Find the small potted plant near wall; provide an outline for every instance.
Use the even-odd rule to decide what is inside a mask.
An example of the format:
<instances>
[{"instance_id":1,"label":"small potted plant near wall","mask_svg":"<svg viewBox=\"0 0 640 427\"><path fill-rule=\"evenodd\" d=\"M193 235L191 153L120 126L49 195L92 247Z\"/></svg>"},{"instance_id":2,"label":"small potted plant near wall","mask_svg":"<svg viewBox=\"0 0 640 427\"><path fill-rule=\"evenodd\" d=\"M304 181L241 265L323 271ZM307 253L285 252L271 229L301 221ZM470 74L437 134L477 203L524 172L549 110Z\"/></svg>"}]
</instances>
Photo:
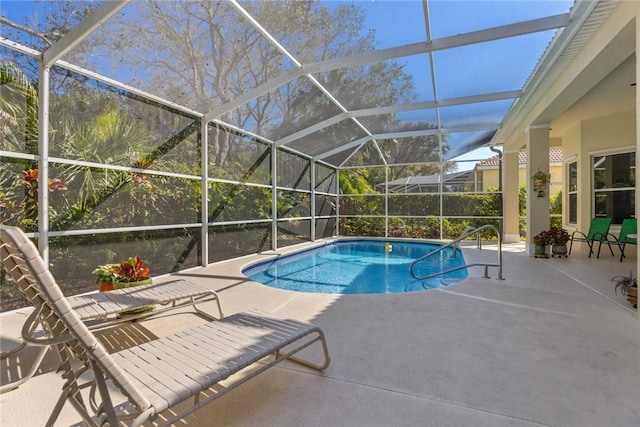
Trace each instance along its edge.
<instances>
[{"instance_id":1,"label":"small potted plant near wall","mask_svg":"<svg viewBox=\"0 0 640 427\"><path fill-rule=\"evenodd\" d=\"M556 256L561 257L567 257L567 242L571 239L570 235L567 231L562 228L558 227L553 227L548 231L551 235L552 257Z\"/></svg>"},{"instance_id":2,"label":"small potted plant near wall","mask_svg":"<svg viewBox=\"0 0 640 427\"><path fill-rule=\"evenodd\" d=\"M534 249L534 256L537 258L548 258L547 250L547 246L551 243L552 236L549 231L546 230L539 233L533 237Z\"/></svg>"},{"instance_id":3,"label":"small potted plant near wall","mask_svg":"<svg viewBox=\"0 0 640 427\"><path fill-rule=\"evenodd\" d=\"M637 277L633 276L632 272L627 276L615 276L611 279L615 284L615 291L617 295L618 289L621 293L621 294L627 297L627 301L635 308L637 308Z\"/></svg>"}]
</instances>

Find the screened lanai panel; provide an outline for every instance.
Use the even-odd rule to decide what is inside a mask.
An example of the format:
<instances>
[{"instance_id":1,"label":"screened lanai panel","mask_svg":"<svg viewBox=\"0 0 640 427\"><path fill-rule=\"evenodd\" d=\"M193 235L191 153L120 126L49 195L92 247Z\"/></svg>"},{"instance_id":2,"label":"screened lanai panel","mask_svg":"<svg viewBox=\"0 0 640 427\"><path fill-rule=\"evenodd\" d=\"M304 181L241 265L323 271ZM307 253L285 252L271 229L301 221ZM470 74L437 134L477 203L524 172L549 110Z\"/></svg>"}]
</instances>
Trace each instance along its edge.
<instances>
[{"instance_id":1,"label":"screened lanai panel","mask_svg":"<svg viewBox=\"0 0 640 427\"><path fill-rule=\"evenodd\" d=\"M439 108L442 127L446 129L458 127L477 125L487 125L487 127L494 127L496 130L500 125L504 117L516 98L501 100L466 104L443 107Z\"/></svg>"},{"instance_id":2,"label":"screened lanai panel","mask_svg":"<svg viewBox=\"0 0 640 427\"><path fill-rule=\"evenodd\" d=\"M316 172L315 183L315 190L319 192L327 193L331 193L333 194L337 193L337 179L336 170L325 165L320 163L315 163Z\"/></svg>"},{"instance_id":3,"label":"screened lanai panel","mask_svg":"<svg viewBox=\"0 0 640 427\"><path fill-rule=\"evenodd\" d=\"M293 55L302 63L316 62L336 57L341 57L368 51L425 40L424 17L421 1L406 2L388 1L365 2L361 1L316 1L315 2L253 1L240 1L241 5L254 17L262 16L259 22ZM406 30L408 26L414 31L398 31L398 27Z\"/></svg>"},{"instance_id":4,"label":"screened lanai panel","mask_svg":"<svg viewBox=\"0 0 640 427\"><path fill-rule=\"evenodd\" d=\"M93 71L203 113L232 100L292 67L292 63L267 40L257 29L250 25L229 2L162 1L158 2L132 1L63 58Z\"/></svg>"},{"instance_id":5,"label":"screened lanai panel","mask_svg":"<svg viewBox=\"0 0 640 427\"><path fill-rule=\"evenodd\" d=\"M379 145L383 140L369 140L362 145L358 145L349 150L343 151L337 154L331 159L333 164L337 164L344 167L377 166L384 165L385 163L384 153L379 149L380 145Z\"/></svg>"},{"instance_id":6,"label":"screened lanai panel","mask_svg":"<svg viewBox=\"0 0 640 427\"><path fill-rule=\"evenodd\" d=\"M58 67L52 67L51 73L50 122L50 155L66 159L179 173L198 173L192 166L199 164L199 152L197 140L199 121L165 105L141 97L98 81Z\"/></svg>"},{"instance_id":7,"label":"screened lanai panel","mask_svg":"<svg viewBox=\"0 0 640 427\"><path fill-rule=\"evenodd\" d=\"M32 83L38 72L38 64L34 58L5 48L0 47L0 66L3 76L3 80L0 85L0 113L3 117L0 121L0 150L18 153L37 154L37 130L36 123L38 111L37 87Z\"/></svg>"},{"instance_id":8,"label":"screened lanai panel","mask_svg":"<svg viewBox=\"0 0 640 427\"><path fill-rule=\"evenodd\" d=\"M278 218L292 218L311 217L311 197L309 193L303 193L294 191L278 190L277 193L277 212Z\"/></svg>"},{"instance_id":9,"label":"screened lanai panel","mask_svg":"<svg viewBox=\"0 0 640 427\"><path fill-rule=\"evenodd\" d=\"M266 251L271 249L271 223L257 223L253 224L241 224L221 225L213 226L208 228L209 246L209 262L215 262L234 258Z\"/></svg>"},{"instance_id":10,"label":"screened lanai panel","mask_svg":"<svg viewBox=\"0 0 640 427\"><path fill-rule=\"evenodd\" d=\"M416 110L399 112L391 114L382 114L358 117L358 119L368 130L374 134L380 134L392 132L403 132L417 130L433 129L437 127L437 116L435 108L421 109Z\"/></svg>"},{"instance_id":11,"label":"screened lanai panel","mask_svg":"<svg viewBox=\"0 0 640 427\"><path fill-rule=\"evenodd\" d=\"M232 123L236 123L244 129L280 143L280 139L289 137L299 131L336 116L342 112L334 102L305 76L292 80L256 98L224 115L221 119Z\"/></svg>"},{"instance_id":12,"label":"screened lanai panel","mask_svg":"<svg viewBox=\"0 0 640 427\"><path fill-rule=\"evenodd\" d=\"M463 1L436 1L430 0L428 4L431 18L431 33L433 38L440 38L519 22L568 12L575 0L556 0L548 1L530 0L508 1L483 0Z\"/></svg>"},{"instance_id":13,"label":"screened lanai panel","mask_svg":"<svg viewBox=\"0 0 640 427\"><path fill-rule=\"evenodd\" d=\"M316 239L321 239L330 237L335 236L336 232L336 222L335 218L321 218L316 220L315 229L316 227Z\"/></svg>"},{"instance_id":14,"label":"screened lanai panel","mask_svg":"<svg viewBox=\"0 0 640 427\"><path fill-rule=\"evenodd\" d=\"M276 155L276 181L278 186L293 189L311 191L311 163L309 159L287 152L283 150L279 150Z\"/></svg>"},{"instance_id":15,"label":"screened lanai panel","mask_svg":"<svg viewBox=\"0 0 640 427\"><path fill-rule=\"evenodd\" d=\"M218 125L208 126L209 132L208 137L209 177L222 179L268 185L271 183L271 150L269 145L256 139Z\"/></svg>"},{"instance_id":16,"label":"screened lanai panel","mask_svg":"<svg viewBox=\"0 0 640 427\"><path fill-rule=\"evenodd\" d=\"M337 198L333 196L319 195L315 198L316 206L315 216L335 216L336 212Z\"/></svg>"},{"instance_id":17,"label":"screened lanai panel","mask_svg":"<svg viewBox=\"0 0 640 427\"><path fill-rule=\"evenodd\" d=\"M555 32L544 32L458 47L454 49L438 50L433 53L436 70L446 70L446 72L436 72L438 88L438 94L440 98L451 98L488 93L522 89L524 85Z\"/></svg>"},{"instance_id":18,"label":"screened lanai panel","mask_svg":"<svg viewBox=\"0 0 640 427\"><path fill-rule=\"evenodd\" d=\"M465 132L456 132L448 135L448 148L444 154L444 160L450 160L479 148L488 146L496 130L487 130L489 131Z\"/></svg>"},{"instance_id":19,"label":"screened lanai panel","mask_svg":"<svg viewBox=\"0 0 640 427\"><path fill-rule=\"evenodd\" d=\"M366 167L341 169L340 174L341 181L340 190L340 194L384 194L386 175L385 166L375 166L373 167Z\"/></svg>"},{"instance_id":20,"label":"screened lanai panel","mask_svg":"<svg viewBox=\"0 0 640 427\"><path fill-rule=\"evenodd\" d=\"M309 63L354 54L354 47L361 50L372 50L372 42L368 39L366 31L362 31L362 24L352 19L363 14L357 2L345 2L261 1L239 1L240 5L255 19L293 56L301 63Z\"/></svg>"},{"instance_id":21,"label":"screened lanai panel","mask_svg":"<svg viewBox=\"0 0 640 427\"><path fill-rule=\"evenodd\" d=\"M307 219L303 220L293 220L279 221L277 225L278 233L278 243L279 247L284 247L306 242L311 241L311 221Z\"/></svg>"},{"instance_id":22,"label":"screened lanai panel","mask_svg":"<svg viewBox=\"0 0 640 427\"><path fill-rule=\"evenodd\" d=\"M271 218L271 191L268 187L214 182L209 184L209 198L208 202L209 220L210 223L252 220L262 220Z\"/></svg>"},{"instance_id":23,"label":"screened lanai panel","mask_svg":"<svg viewBox=\"0 0 640 427\"><path fill-rule=\"evenodd\" d=\"M366 132L352 120L344 120L338 123L320 130L289 143L287 147L291 148L296 151L302 152L312 156L323 154L328 151L342 146L352 141L367 136Z\"/></svg>"},{"instance_id":24,"label":"screened lanai panel","mask_svg":"<svg viewBox=\"0 0 640 427\"><path fill-rule=\"evenodd\" d=\"M357 154L359 151L357 147L356 148L352 148L321 158L325 161L330 164L338 166L345 164L345 162L350 161L354 154ZM382 164L382 161L380 161L375 164Z\"/></svg>"},{"instance_id":25,"label":"screened lanai panel","mask_svg":"<svg viewBox=\"0 0 640 427\"><path fill-rule=\"evenodd\" d=\"M98 266L107 263L117 263L136 254L150 267L152 276L159 276L183 269L199 266L198 253L199 228L184 228L174 230L127 231L129 232L55 237L50 239L50 269L65 294L72 295L96 291L95 277L90 273Z\"/></svg>"},{"instance_id":26,"label":"screened lanai panel","mask_svg":"<svg viewBox=\"0 0 640 427\"><path fill-rule=\"evenodd\" d=\"M436 194L408 195L404 194L395 194L389 197L388 203L389 215L391 216L404 217L413 217L436 216L440 215L440 196Z\"/></svg>"},{"instance_id":27,"label":"screened lanai panel","mask_svg":"<svg viewBox=\"0 0 640 427\"><path fill-rule=\"evenodd\" d=\"M385 197L382 195L351 195L349 196L345 195L340 197L339 202L340 216L385 216Z\"/></svg>"},{"instance_id":28,"label":"screened lanai panel","mask_svg":"<svg viewBox=\"0 0 640 427\"><path fill-rule=\"evenodd\" d=\"M378 139L369 141L357 149L342 165L345 167L361 167L389 165L410 163L414 164L426 162L436 162L441 160L441 152L446 152L448 135L444 134L440 136L430 129L426 129L427 134L423 135L388 138Z\"/></svg>"},{"instance_id":29,"label":"screened lanai panel","mask_svg":"<svg viewBox=\"0 0 640 427\"><path fill-rule=\"evenodd\" d=\"M463 216L473 217L492 216L502 216L502 194L498 192L493 192L486 194L443 194L442 199L443 210L442 215L450 217Z\"/></svg>"},{"instance_id":30,"label":"screened lanai panel","mask_svg":"<svg viewBox=\"0 0 640 427\"><path fill-rule=\"evenodd\" d=\"M2 1L0 5L2 16L7 18L13 22L17 22L23 24L18 28L4 24L0 24L0 35L11 40L38 51L43 51L51 46L51 43L68 32L83 20L83 13L78 13L78 3L74 2L30 1ZM98 0L94 2L84 4L79 8L83 11L93 10L103 2ZM56 27L56 33L51 31L52 22L63 21L66 25Z\"/></svg>"},{"instance_id":31,"label":"screened lanai panel","mask_svg":"<svg viewBox=\"0 0 640 427\"><path fill-rule=\"evenodd\" d=\"M38 223L37 200L37 175L33 173L33 169L37 164L28 160L17 158L0 156L0 203L2 207L0 210L0 223L15 226L21 227L27 231L37 231Z\"/></svg>"},{"instance_id":32,"label":"screened lanai panel","mask_svg":"<svg viewBox=\"0 0 640 427\"><path fill-rule=\"evenodd\" d=\"M447 148L447 135L428 134L426 135L420 135L377 140L383 154L388 164L430 162L437 162L441 160L441 152Z\"/></svg>"},{"instance_id":33,"label":"screened lanai panel","mask_svg":"<svg viewBox=\"0 0 640 427\"><path fill-rule=\"evenodd\" d=\"M397 104L407 104L419 101L430 101L434 99L430 77L429 59L427 55L414 55L414 56L339 69L317 74L317 79L337 98L341 105L350 110L364 109Z\"/></svg>"},{"instance_id":34,"label":"screened lanai panel","mask_svg":"<svg viewBox=\"0 0 640 427\"><path fill-rule=\"evenodd\" d=\"M388 168L388 180L386 183L389 193L401 193L405 194L428 193L439 193L441 182L446 181L446 175L454 171L455 165L450 163L430 162L428 163L409 163L391 166ZM384 183L379 186L383 188Z\"/></svg>"},{"instance_id":35,"label":"screened lanai panel","mask_svg":"<svg viewBox=\"0 0 640 427\"><path fill-rule=\"evenodd\" d=\"M58 180L67 189L55 189L50 196L49 228L54 231L93 229L194 223L199 221L198 211L200 204L198 197L200 182L196 179L169 177L90 167L50 163L49 174L51 180Z\"/></svg>"}]
</instances>

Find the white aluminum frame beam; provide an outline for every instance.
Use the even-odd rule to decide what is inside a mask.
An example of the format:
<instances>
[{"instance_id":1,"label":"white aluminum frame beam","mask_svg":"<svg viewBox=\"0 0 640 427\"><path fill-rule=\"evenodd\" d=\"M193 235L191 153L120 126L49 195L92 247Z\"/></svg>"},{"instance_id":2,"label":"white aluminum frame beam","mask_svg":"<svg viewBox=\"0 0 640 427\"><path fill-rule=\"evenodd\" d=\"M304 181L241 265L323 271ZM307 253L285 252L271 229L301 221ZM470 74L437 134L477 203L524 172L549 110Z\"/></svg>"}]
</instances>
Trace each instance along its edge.
<instances>
[{"instance_id":1,"label":"white aluminum frame beam","mask_svg":"<svg viewBox=\"0 0 640 427\"><path fill-rule=\"evenodd\" d=\"M314 156L314 160L320 160L341 152L366 143L370 140L415 137L464 132L489 131L499 129L500 125L498 122L498 124L486 125L473 125L436 129L417 130L413 131L384 133L376 134L360 138L349 143L335 148L317 156Z\"/></svg>"},{"instance_id":2,"label":"white aluminum frame beam","mask_svg":"<svg viewBox=\"0 0 640 427\"><path fill-rule=\"evenodd\" d=\"M96 29L127 5L132 0L121 0L117 1L105 1L96 9L82 20L78 25L68 32L52 46L43 53L42 60L43 65L47 67L51 65L87 37Z\"/></svg>"},{"instance_id":3,"label":"white aluminum frame beam","mask_svg":"<svg viewBox=\"0 0 640 427\"><path fill-rule=\"evenodd\" d=\"M400 112L420 110L469 104L476 103L518 98L523 95L521 90L507 91L453 98L437 101L431 101L409 104L388 106L357 110L341 113L287 136L274 141L275 146L285 146L289 143L346 119L354 117L363 117Z\"/></svg>"},{"instance_id":4,"label":"white aluminum frame beam","mask_svg":"<svg viewBox=\"0 0 640 427\"><path fill-rule=\"evenodd\" d=\"M300 62L289 52L252 16L241 6L237 2L236 0L229 0L232 6L255 28L281 53L294 64L298 70L302 69L302 63ZM332 93L328 90L312 75L307 73L303 73L300 75L305 75L327 98L343 112L349 111L334 97ZM360 123L354 118L350 119L367 134L370 135L370 132ZM208 114L204 117L209 118ZM211 119L218 117L216 116Z\"/></svg>"},{"instance_id":5,"label":"white aluminum frame beam","mask_svg":"<svg viewBox=\"0 0 640 427\"><path fill-rule=\"evenodd\" d=\"M275 88L303 75L327 71L420 54L478 43L560 28L569 25L569 14L567 13L493 28L436 39L430 42L422 42L339 58L302 65L268 81L243 95L205 114L205 120L212 120L243 105L251 100L267 93Z\"/></svg>"}]
</instances>

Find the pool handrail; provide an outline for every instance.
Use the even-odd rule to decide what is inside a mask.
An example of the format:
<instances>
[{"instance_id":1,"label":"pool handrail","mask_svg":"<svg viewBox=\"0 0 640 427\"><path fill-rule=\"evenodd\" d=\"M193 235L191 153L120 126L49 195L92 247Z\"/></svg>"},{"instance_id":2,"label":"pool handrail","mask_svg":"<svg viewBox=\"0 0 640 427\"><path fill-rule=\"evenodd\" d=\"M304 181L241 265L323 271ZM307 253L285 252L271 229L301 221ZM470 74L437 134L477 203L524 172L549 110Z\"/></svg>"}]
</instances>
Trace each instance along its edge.
<instances>
[{"instance_id":1,"label":"pool handrail","mask_svg":"<svg viewBox=\"0 0 640 427\"><path fill-rule=\"evenodd\" d=\"M418 280L424 280L458 270L475 266L485 266L483 278L491 278L488 275L488 267L498 267L498 274L497 279L504 280L502 273L502 248L501 235L498 229L494 226L490 224L486 224L477 228L471 227L467 227L458 238L420 257L411 263L410 268L410 272L413 277ZM495 231L498 239L498 263L477 262L434 273L429 274L425 276L417 276L414 271L414 266L423 260L450 247L454 246L454 257L459 249L458 246L461 241L474 234L478 234L478 248L481 249L480 240L480 232L486 229L491 229Z\"/></svg>"}]
</instances>

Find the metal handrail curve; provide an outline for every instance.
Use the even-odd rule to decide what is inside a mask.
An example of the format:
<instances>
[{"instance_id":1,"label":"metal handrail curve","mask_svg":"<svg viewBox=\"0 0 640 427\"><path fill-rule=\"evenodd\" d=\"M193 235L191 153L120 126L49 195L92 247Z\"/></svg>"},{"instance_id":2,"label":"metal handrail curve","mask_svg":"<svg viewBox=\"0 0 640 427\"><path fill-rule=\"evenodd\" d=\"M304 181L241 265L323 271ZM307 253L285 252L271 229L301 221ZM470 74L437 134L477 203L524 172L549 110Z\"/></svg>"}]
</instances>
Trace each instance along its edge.
<instances>
[{"instance_id":1,"label":"metal handrail curve","mask_svg":"<svg viewBox=\"0 0 640 427\"><path fill-rule=\"evenodd\" d=\"M488 273L488 267L498 267L498 274L497 279L504 280L502 273L502 245L500 232L496 227L490 224L486 224L477 228L467 227L458 238L420 257L411 263L410 268L410 272L413 277L418 280L425 280L440 275L446 274L450 272L474 266L484 266L484 274L483 278L489 278ZM498 240L498 263L483 263L483 262L467 264L450 269L434 273L424 276L417 276L414 271L414 266L423 260L450 247L454 246L454 257L458 247L459 243L463 240L472 235L477 234L479 239L481 230L490 229L495 230Z\"/></svg>"}]
</instances>

